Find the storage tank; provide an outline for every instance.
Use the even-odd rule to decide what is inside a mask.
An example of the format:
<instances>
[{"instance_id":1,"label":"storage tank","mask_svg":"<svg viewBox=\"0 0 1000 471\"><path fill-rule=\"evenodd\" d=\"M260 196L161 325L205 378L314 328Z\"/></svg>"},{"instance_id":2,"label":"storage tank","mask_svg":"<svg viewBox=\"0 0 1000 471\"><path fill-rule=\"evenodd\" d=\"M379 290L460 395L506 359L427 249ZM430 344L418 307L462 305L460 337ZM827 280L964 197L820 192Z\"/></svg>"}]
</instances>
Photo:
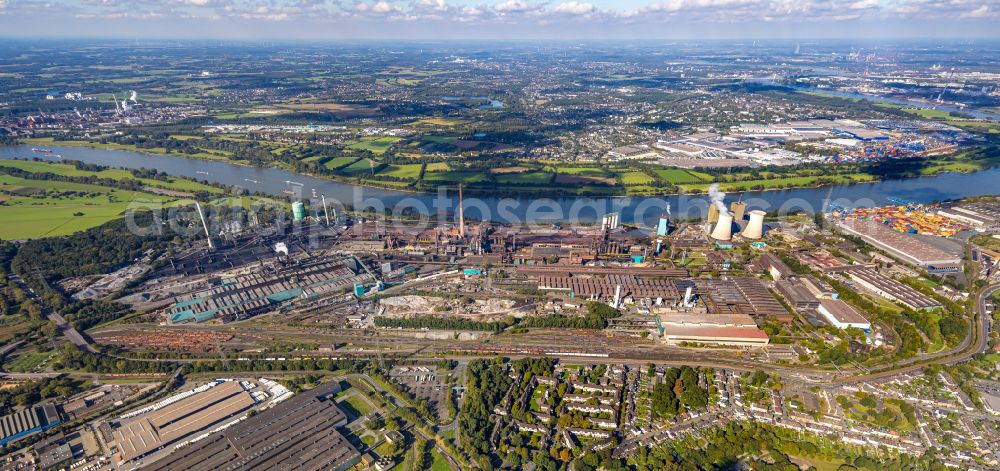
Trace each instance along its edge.
<instances>
[{"instance_id":1,"label":"storage tank","mask_svg":"<svg viewBox=\"0 0 1000 471\"><path fill-rule=\"evenodd\" d=\"M295 221L302 221L305 216L305 212L304 205L301 201L297 201L292 203L292 207L293 219Z\"/></svg>"},{"instance_id":2,"label":"storage tank","mask_svg":"<svg viewBox=\"0 0 1000 471\"><path fill-rule=\"evenodd\" d=\"M718 223L712 232L711 237L716 240L727 241L731 239L732 235L731 228L733 221L733 217L731 213L719 211Z\"/></svg>"},{"instance_id":3,"label":"storage tank","mask_svg":"<svg viewBox=\"0 0 1000 471\"><path fill-rule=\"evenodd\" d=\"M749 222L742 233L743 237L749 239L760 239L763 234L763 220L766 213L760 210L749 211Z\"/></svg>"}]
</instances>

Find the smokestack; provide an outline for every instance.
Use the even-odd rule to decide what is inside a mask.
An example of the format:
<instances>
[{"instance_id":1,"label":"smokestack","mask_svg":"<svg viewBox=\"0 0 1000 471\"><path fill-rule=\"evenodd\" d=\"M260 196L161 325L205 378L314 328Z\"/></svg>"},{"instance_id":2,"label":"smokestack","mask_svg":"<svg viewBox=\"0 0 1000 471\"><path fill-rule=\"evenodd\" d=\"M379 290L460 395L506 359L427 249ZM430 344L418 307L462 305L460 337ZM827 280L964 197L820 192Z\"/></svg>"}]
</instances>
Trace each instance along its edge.
<instances>
[{"instance_id":1,"label":"smokestack","mask_svg":"<svg viewBox=\"0 0 1000 471\"><path fill-rule=\"evenodd\" d=\"M688 306L691 302L692 297L693 293L693 290L691 286L688 286L685 291L684 299L683 300L683 304L684 306Z\"/></svg>"},{"instance_id":2,"label":"smokestack","mask_svg":"<svg viewBox=\"0 0 1000 471\"><path fill-rule=\"evenodd\" d=\"M722 241L727 241L731 239L732 235L731 228L733 221L733 215L727 212L720 212L718 223L710 236L714 239Z\"/></svg>"},{"instance_id":3,"label":"smokestack","mask_svg":"<svg viewBox=\"0 0 1000 471\"><path fill-rule=\"evenodd\" d=\"M621 291L622 287L619 283L616 287L615 294L613 302L612 307L616 309L619 307Z\"/></svg>"},{"instance_id":4,"label":"smokestack","mask_svg":"<svg viewBox=\"0 0 1000 471\"><path fill-rule=\"evenodd\" d=\"M742 233L742 237L749 239L760 239L763 234L763 220L766 213L760 210L749 211L750 220Z\"/></svg>"},{"instance_id":5,"label":"smokestack","mask_svg":"<svg viewBox=\"0 0 1000 471\"><path fill-rule=\"evenodd\" d=\"M195 202L196 207L206 235L208 243L210 249L214 249L214 247L208 227L201 207L199 203Z\"/></svg>"},{"instance_id":6,"label":"smokestack","mask_svg":"<svg viewBox=\"0 0 1000 471\"><path fill-rule=\"evenodd\" d=\"M326 203L325 199L325 195L321 195L322 202L326 221L326 224L329 228L330 224L330 221L329 214Z\"/></svg>"},{"instance_id":7,"label":"smokestack","mask_svg":"<svg viewBox=\"0 0 1000 471\"><path fill-rule=\"evenodd\" d=\"M459 184L459 196L460 200L459 211L459 228L460 236L464 238L465 236L464 210L463 185Z\"/></svg>"}]
</instances>

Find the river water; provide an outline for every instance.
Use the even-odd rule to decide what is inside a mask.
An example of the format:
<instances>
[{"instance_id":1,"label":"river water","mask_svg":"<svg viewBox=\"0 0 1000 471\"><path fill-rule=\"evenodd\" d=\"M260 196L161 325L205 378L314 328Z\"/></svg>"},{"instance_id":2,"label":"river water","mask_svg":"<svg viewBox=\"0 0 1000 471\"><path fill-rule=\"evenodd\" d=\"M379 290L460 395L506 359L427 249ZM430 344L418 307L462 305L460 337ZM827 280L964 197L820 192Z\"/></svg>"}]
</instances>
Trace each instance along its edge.
<instances>
[{"instance_id":1,"label":"river water","mask_svg":"<svg viewBox=\"0 0 1000 471\"><path fill-rule=\"evenodd\" d=\"M361 187L276 169L258 168L217 161L210 161L123 151L72 147L49 147L53 154L33 152L31 146L0 147L0 158L39 159L52 161L75 160L111 167L137 168L153 168L171 175L242 187L280 197L291 191L306 200L323 195L332 207L372 208L381 211L388 209L398 214L413 211L423 214L453 214L458 208L458 195L447 195L442 191L435 195L410 193ZM741 197L750 210L757 209L790 212L804 211L810 213L830 208L829 203L845 207L868 207L889 204L893 198L920 203L999 193L1000 167L969 174L947 173L935 176L848 185L727 194L727 203ZM557 222L593 222L609 212L620 212L622 222L654 226L669 203L673 217L698 218L707 215L708 197L704 195L671 195L660 197L626 197L596 198L574 197L521 197L507 198L465 195L465 217L514 224L549 224Z\"/></svg>"}]
</instances>

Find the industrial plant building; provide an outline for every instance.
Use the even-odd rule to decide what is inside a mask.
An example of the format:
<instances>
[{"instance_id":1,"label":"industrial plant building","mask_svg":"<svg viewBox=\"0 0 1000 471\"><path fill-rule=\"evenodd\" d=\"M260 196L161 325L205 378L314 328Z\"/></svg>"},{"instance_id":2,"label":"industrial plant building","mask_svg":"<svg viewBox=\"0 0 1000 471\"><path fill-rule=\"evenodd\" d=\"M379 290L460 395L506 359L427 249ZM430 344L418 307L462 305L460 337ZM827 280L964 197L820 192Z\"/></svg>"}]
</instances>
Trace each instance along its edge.
<instances>
[{"instance_id":1,"label":"industrial plant building","mask_svg":"<svg viewBox=\"0 0 1000 471\"><path fill-rule=\"evenodd\" d=\"M760 330L751 316L744 314L713 314L665 312L659 315L663 340L668 344L693 343L732 346L763 346L769 344L769 339L766 333Z\"/></svg>"},{"instance_id":2,"label":"industrial plant building","mask_svg":"<svg viewBox=\"0 0 1000 471\"><path fill-rule=\"evenodd\" d=\"M200 322L218 318L226 322L245 319L276 309L281 303L299 298L310 299L322 294L348 290L359 284L371 284L374 279L354 257L346 257L338 260L323 260L306 263L289 263L277 265L253 273L222 280L217 287L177 297L173 306L169 309L168 316L171 323Z\"/></svg>"},{"instance_id":3,"label":"industrial plant building","mask_svg":"<svg viewBox=\"0 0 1000 471\"><path fill-rule=\"evenodd\" d=\"M360 461L361 455L337 429L347 424L347 416L336 404L334 396L340 389L338 382L329 382L310 391L301 393L236 425L180 449L149 467L151 471L186 470L286 470L317 471L321 470L340 471L351 468Z\"/></svg>"},{"instance_id":4,"label":"industrial plant building","mask_svg":"<svg viewBox=\"0 0 1000 471\"><path fill-rule=\"evenodd\" d=\"M817 310L825 319L829 323L839 329L844 329L852 327L867 331L871 331L871 323L855 309L842 300L822 299Z\"/></svg>"},{"instance_id":5,"label":"industrial plant building","mask_svg":"<svg viewBox=\"0 0 1000 471\"><path fill-rule=\"evenodd\" d=\"M869 291L888 300L902 304L914 310L930 309L940 307L941 303L909 286L901 282L879 273L875 268L862 268L850 269L844 273L854 282Z\"/></svg>"},{"instance_id":6,"label":"industrial plant building","mask_svg":"<svg viewBox=\"0 0 1000 471\"><path fill-rule=\"evenodd\" d=\"M159 403L150 410L133 419L124 422L112 432L113 441L109 444L116 452L116 462L122 463L131 461L180 442L219 425L244 413L256 403L253 397L236 381L225 381L206 385L195 389L193 394L182 394Z\"/></svg>"},{"instance_id":7,"label":"industrial plant building","mask_svg":"<svg viewBox=\"0 0 1000 471\"><path fill-rule=\"evenodd\" d=\"M702 279L694 280L697 295L706 304L708 314L742 314L756 318L765 318L781 322L792 322L792 315L775 298L768 288L759 279L739 277L725 280L711 279Z\"/></svg>"},{"instance_id":8,"label":"industrial plant building","mask_svg":"<svg viewBox=\"0 0 1000 471\"><path fill-rule=\"evenodd\" d=\"M12 414L0 417L0 446L3 446L38 432L46 430L61 423L61 419L57 409L54 405L48 404L46 405L26 408Z\"/></svg>"},{"instance_id":9,"label":"industrial plant building","mask_svg":"<svg viewBox=\"0 0 1000 471\"><path fill-rule=\"evenodd\" d=\"M961 259L959 255L947 252L920 240L914 236L897 232L882 224L867 220L849 219L842 222L838 227L850 234L861 238L872 245L907 263L920 267L939 270L954 269L961 265Z\"/></svg>"},{"instance_id":10,"label":"industrial plant building","mask_svg":"<svg viewBox=\"0 0 1000 471\"><path fill-rule=\"evenodd\" d=\"M989 202L974 202L957 205L946 209L942 209L938 211L939 215L968 224L973 227L979 229L989 229L997 226L1000 222L1000 204Z\"/></svg>"},{"instance_id":11,"label":"industrial plant building","mask_svg":"<svg viewBox=\"0 0 1000 471\"><path fill-rule=\"evenodd\" d=\"M779 280L794 276L794 271L783 261L775 254L768 252L763 252L755 263L753 267L759 271L769 273L774 280Z\"/></svg>"}]
</instances>

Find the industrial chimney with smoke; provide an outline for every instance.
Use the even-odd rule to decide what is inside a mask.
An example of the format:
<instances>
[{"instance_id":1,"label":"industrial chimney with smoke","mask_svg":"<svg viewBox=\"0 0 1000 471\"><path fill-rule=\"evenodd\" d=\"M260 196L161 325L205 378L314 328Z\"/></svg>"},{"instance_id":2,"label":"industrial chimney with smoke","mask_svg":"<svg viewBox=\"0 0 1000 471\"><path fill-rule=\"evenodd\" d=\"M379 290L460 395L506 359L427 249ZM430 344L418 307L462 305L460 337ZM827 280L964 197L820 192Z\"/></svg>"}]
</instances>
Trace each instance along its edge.
<instances>
[{"instance_id":1,"label":"industrial chimney with smoke","mask_svg":"<svg viewBox=\"0 0 1000 471\"><path fill-rule=\"evenodd\" d=\"M749 239L760 239L763 234L763 220L766 213L760 210L749 211L750 219L742 233L742 237Z\"/></svg>"},{"instance_id":2,"label":"industrial chimney with smoke","mask_svg":"<svg viewBox=\"0 0 1000 471\"><path fill-rule=\"evenodd\" d=\"M732 235L731 227L733 222L733 215L727 211L720 211L718 223L710 236L714 239L722 241L727 241L731 239Z\"/></svg>"}]
</instances>

